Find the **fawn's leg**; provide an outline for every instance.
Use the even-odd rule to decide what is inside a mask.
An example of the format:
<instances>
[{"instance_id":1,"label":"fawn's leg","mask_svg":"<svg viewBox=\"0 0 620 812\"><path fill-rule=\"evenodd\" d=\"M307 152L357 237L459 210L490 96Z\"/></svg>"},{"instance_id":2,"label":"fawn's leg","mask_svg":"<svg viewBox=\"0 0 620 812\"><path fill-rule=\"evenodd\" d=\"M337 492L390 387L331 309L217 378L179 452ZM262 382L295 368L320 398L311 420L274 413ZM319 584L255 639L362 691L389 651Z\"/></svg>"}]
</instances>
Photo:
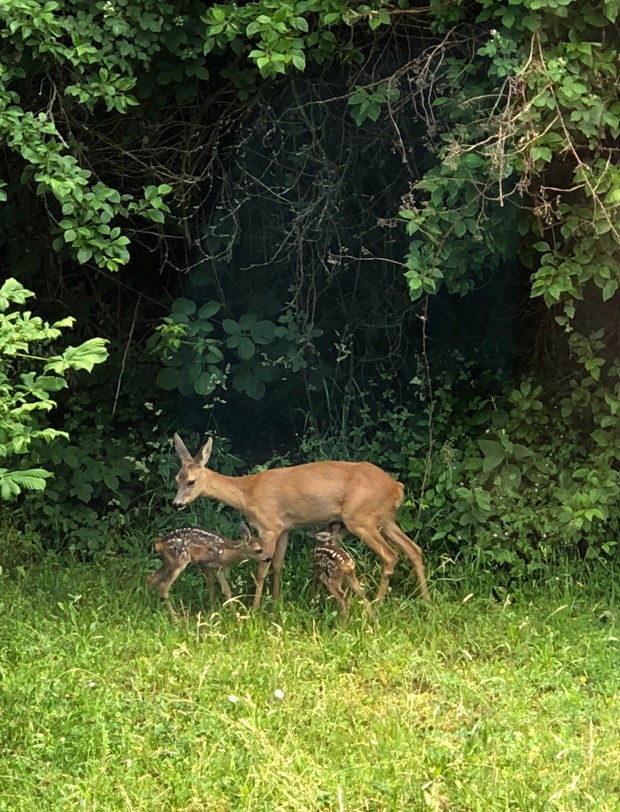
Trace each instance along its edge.
<instances>
[{"instance_id":1,"label":"fawn's leg","mask_svg":"<svg viewBox=\"0 0 620 812\"><path fill-rule=\"evenodd\" d=\"M341 586L341 581L331 579L325 575L322 575L320 580L325 586L329 592L337 601L340 607L340 616L342 621L344 621L348 615L348 599Z\"/></svg>"},{"instance_id":2,"label":"fawn's leg","mask_svg":"<svg viewBox=\"0 0 620 812\"><path fill-rule=\"evenodd\" d=\"M169 569L168 575L159 582L159 591L162 598L171 617L175 622L179 619L169 599L169 592L170 588L174 582L189 564L189 558L186 562L178 561L176 567Z\"/></svg>"},{"instance_id":3,"label":"fawn's leg","mask_svg":"<svg viewBox=\"0 0 620 812\"><path fill-rule=\"evenodd\" d=\"M202 571L206 582L209 593L211 606L213 605L215 600L215 591L214 587L215 581L215 572L213 567L209 567L203 562L199 562Z\"/></svg>"},{"instance_id":4,"label":"fawn's leg","mask_svg":"<svg viewBox=\"0 0 620 812\"><path fill-rule=\"evenodd\" d=\"M168 573L169 569L166 563L163 563L157 571L149 575L146 582L147 586L147 590L150 592L153 588L159 584L166 575Z\"/></svg>"},{"instance_id":5,"label":"fawn's leg","mask_svg":"<svg viewBox=\"0 0 620 812\"><path fill-rule=\"evenodd\" d=\"M359 581L354 573L352 573L346 576L346 580L353 590L361 599L368 615L370 619L374 622L376 621L376 615L370 603L366 597L363 589Z\"/></svg>"},{"instance_id":6,"label":"fawn's leg","mask_svg":"<svg viewBox=\"0 0 620 812\"><path fill-rule=\"evenodd\" d=\"M234 616L235 612L232 601L233 596L230 588L228 583L223 569L218 569L216 575L229 608Z\"/></svg>"}]
</instances>

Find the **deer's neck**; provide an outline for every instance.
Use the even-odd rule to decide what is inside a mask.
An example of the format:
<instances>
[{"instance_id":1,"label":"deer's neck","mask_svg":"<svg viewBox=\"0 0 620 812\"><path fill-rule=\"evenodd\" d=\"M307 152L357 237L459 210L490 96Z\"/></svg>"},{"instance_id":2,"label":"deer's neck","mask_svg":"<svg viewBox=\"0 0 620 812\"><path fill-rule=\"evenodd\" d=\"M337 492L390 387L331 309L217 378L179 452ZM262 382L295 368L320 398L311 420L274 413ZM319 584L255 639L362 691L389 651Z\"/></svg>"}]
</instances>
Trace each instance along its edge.
<instances>
[{"instance_id":1,"label":"deer's neck","mask_svg":"<svg viewBox=\"0 0 620 812\"><path fill-rule=\"evenodd\" d=\"M203 492L203 494L210 497L221 501L245 514L249 501L249 490L253 476L231 477L225 476L213 471L208 471L208 475Z\"/></svg>"}]
</instances>

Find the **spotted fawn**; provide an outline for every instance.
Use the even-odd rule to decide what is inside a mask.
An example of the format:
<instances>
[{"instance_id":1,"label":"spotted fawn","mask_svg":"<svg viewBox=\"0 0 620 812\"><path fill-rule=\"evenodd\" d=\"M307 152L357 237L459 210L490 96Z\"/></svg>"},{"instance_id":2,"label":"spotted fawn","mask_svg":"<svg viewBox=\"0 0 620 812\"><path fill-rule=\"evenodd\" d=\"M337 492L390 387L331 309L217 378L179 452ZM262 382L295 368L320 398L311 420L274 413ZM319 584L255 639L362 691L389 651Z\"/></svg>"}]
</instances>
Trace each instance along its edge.
<instances>
[{"instance_id":1,"label":"spotted fawn","mask_svg":"<svg viewBox=\"0 0 620 812\"><path fill-rule=\"evenodd\" d=\"M147 589L152 590L156 585L171 617L176 620L176 614L170 602L169 595L170 587L189 564L196 564L203 570L212 601L214 597L214 581L216 577L226 599L231 600L232 594L224 572L231 564L249 560L264 562L270 561L271 557L266 555L259 540L252 536L246 523L240 522L240 528L243 535L242 540L234 541L208 530L188 527L172 531L153 541L154 550L163 560L161 567L147 578Z\"/></svg>"}]
</instances>

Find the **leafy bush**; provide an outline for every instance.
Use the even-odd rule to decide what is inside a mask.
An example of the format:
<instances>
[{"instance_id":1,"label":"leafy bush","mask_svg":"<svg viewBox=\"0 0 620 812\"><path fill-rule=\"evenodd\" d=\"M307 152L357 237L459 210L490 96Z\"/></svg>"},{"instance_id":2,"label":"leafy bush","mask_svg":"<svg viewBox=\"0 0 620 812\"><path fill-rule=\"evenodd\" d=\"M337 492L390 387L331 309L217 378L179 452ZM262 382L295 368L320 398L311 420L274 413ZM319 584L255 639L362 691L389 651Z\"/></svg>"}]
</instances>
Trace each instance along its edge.
<instances>
[{"instance_id":1,"label":"leafy bush","mask_svg":"<svg viewBox=\"0 0 620 812\"><path fill-rule=\"evenodd\" d=\"M76 393L64 407L63 424L71 436L37 451L36 459L42 464L53 468L56 474L44 493L31 495L24 505L21 514L21 523L28 533L40 538L45 547L59 550L68 548L88 556L105 550L149 553L152 535L183 525L196 524L226 532L233 530L233 521L226 517L223 505L202 498L181 514L172 507L178 461L173 451L171 439L174 428L171 404L164 401L164 408L155 409L152 403L144 401L144 389L138 392L139 382L149 377L143 366L134 386L124 393L123 407L114 417L109 407L110 378L98 382L99 405L92 406L93 392ZM237 471L241 462L229 454L229 443L219 438L214 456L217 470L231 474ZM187 433L188 444L197 448L200 442L199 436Z\"/></svg>"},{"instance_id":2,"label":"leafy bush","mask_svg":"<svg viewBox=\"0 0 620 812\"><path fill-rule=\"evenodd\" d=\"M75 320L71 317L50 324L28 311L8 310L22 305L35 295L14 279L8 279L0 289L0 459L12 461L14 457L26 454L40 441L49 443L61 437L68 438L67 432L49 427L42 417L57 405L51 396L67 386L65 376L69 370L91 370L106 359L105 340L98 338L91 339L76 347L68 347L59 355L41 356L42 348L60 338L63 330L72 326ZM0 498L6 500L19 494L24 490L44 490L47 479L54 475L46 468L12 468L0 467ZM31 371L33 366L41 371Z\"/></svg>"},{"instance_id":3,"label":"leafy bush","mask_svg":"<svg viewBox=\"0 0 620 812\"><path fill-rule=\"evenodd\" d=\"M614 468L601 463L597 446L591 442L591 425L573 420L570 393L577 391L573 383L566 385L565 410L559 414L556 405L560 392L545 392L540 384L524 379L517 388L498 374L473 375L471 366L463 365L460 373L435 387L431 409L421 401L418 407L393 406L393 392L385 391L359 412L357 426L348 429L346 437L306 437L301 446L309 457L367 459L385 468L407 485L407 496L399 517L404 530L419 540L427 554L461 555L486 567L505 567L511 576L529 574L551 558L579 553L590 556L611 555L616 551L620 508L619 474Z\"/></svg>"}]
</instances>

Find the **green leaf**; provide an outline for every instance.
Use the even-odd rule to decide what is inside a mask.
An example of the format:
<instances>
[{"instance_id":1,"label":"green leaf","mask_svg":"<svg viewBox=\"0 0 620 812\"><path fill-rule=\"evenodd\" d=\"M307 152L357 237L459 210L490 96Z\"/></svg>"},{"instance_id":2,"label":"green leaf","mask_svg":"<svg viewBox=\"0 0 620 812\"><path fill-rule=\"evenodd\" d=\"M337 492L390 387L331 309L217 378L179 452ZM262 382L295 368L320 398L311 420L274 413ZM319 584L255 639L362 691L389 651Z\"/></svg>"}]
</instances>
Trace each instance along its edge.
<instances>
[{"instance_id":1,"label":"green leaf","mask_svg":"<svg viewBox=\"0 0 620 812\"><path fill-rule=\"evenodd\" d=\"M611 438L609 433L601 429L598 429L592 432L591 436L597 445L602 446L607 446L609 443Z\"/></svg>"},{"instance_id":2,"label":"green leaf","mask_svg":"<svg viewBox=\"0 0 620 812\"><path fill-rule=\"evenodd\" d=\"M103 475L103 482L109 489L113 491L117 491L119 486L119 479L113 474L109 472L105 472Z\"/></svg>"},{"instance_id":3,"label":"green leaf","mask_svg":"<svg viewBox=\"0 0 620 812\"><path fill-rule=\"evenodd\" d=\"M292 57L291 57L294 67L301 71L305 70L306 64L306 59L304 53L292 53Z\"/></svg>"},{"instance_id":4,"label":"green leaf","mask_svg":"<svg viewBox=\"0 0 620 812\"><path fill-rule=\"evenodd\" d=\"M240 357L244 360L249 360L254 356L255 352L255 346L253 341L248 337L244 335L241 339L238 345L237 350Z\"/></svg>"},{"instance_id":5,"label":"green leaf","mask_svg":"<svg viewBox=\"0 0 620 812\"><path fill-rule=\"evenodd\" d=\"M150 208L152 209L145 210L144 214L146 217L154 222L161 223L165 223L165 216L162 211L156 208Z\"/></svg>"},{"instance_id":6,"label":"green leaf","mask_svg":"<svg viewBox=\"0 0 620 812\"><path fill-rule=\"evenodd\" d=\"M506 452L502 445L496 441L486 440L479 440L478 443L484 455L483 462L483 472L488 473L499 465L504 461Z\"/></svg>"},{"instance_id":7,"label":"green leaf","mask_svg":"<svg viewBox=\"0 0 620 812\"><path fill-rule=\"evenodd\" d=\"M522 478L521 470L515 465L511 464L507 464L502 468L501 477L506 487L516 490L520 487Z\"/></svg>"},{"instance_id":8,"label":"green leaf","mask_svg":"<svg viewBox=\"0 0 620 812\"><path fill-rule=\"evenodd\" d=\"M265 384L259 379L249 370L245 369L241 369L233 378L233 387L238 391L245 394L255 400L260 400L264 395L266 391Z\"/></svg>"},{"instance_id":9,"label":"green leaf","mask_svg":"<svg viewBox=\"0 0 620 812\"><path fill-rule=\"evenodd\" d=\"M103 363L108 357L108 351L106 347L108 341L100 338L93 338L76 347L68 347L61 356L50 357L47 361L44 368L45 372L52 371L62 375L69 369L92 371L93 367L97 364Z\"/></svg>"},{"instance_id":10,"label":"green leaf","mask_svg":"<svg viewBox=\"0 0 620 812\"><path fill-rule=\"evenodd\" d=\"M221 309L221 305L217 302L213 301L209 301L202 305L198 313L199 318L202 320L207 320L211 318Z\"/></svg>"},{"instance_id":11,"label":"green leaf","mask_svg":"<svg viewBox=\"0 0 620 812\"><path fill-rule=\"evenodd\" d=\"M175 314L186 315L193 315L196 311L196 303L189 299L181 297L174 301L171 308L171 312Z\"/></svg>"},{"instance_id":12,"label":"green leaf","mask_svg":"<svg viewBox=\"0 0 620 812\"><path fill-rule=\"evenodd\" d=\"M618 283L615 279L611 279L607 281L603 288L602 297L604 301L608 301L616 292L618 288Z\"/></svg>"},{"instance_id":13,"label":"green leaf","mask_svg":"<svg viewBox=\"0 0 620 812\"><path fill-rule=\"evenodd\" d=\"M224 319L222 322L222 327L227 334L231 335L239 334L243 331L238 323L230 319Z\"/></svg>"},{"instance_id":14,"label":"green leaf","mask_svg":"<svg viewBox=\"0 0 620 812\"><path fill-rule=\"evenodd\" d=\"M30 298L36 296L33 292L28 290L14 278L10 277L4 282L0 288L0 311L6 311L10 304L24 304Z\"/></svg>"},{"instance_id":15,"label":"green leaf","mask_svg":"<svg viewBox=\"0 0 620 812\"><path fill-rule=\"evenodd\" d=\"M79 479L75 479L72 484L73 484L72 491L82 502L87 503L91 500L93 493L93 487L89 483Z\"/></svg>"},{"instance_id":16,"label":"green leaf","mask_svg":"<svg viewBox=\"0 0 620 812\"><path fill-rule=\"evenodd\" d=\"M156 383L161 389L168 390L173 390L178 387L180 379L180 371L171 367L165 367L158 372L156 379Z\"/></svg>"},{"instance_id":17,"label":"green leaf","mask_svg":"<svg viewBox=\"0 0 620 812\"><path fill-rule=\"evenodd\" d=\"M265 345L271 343L275 338L276 324L268 320L262 320L251 325L250 330L251 336L255 343Z\"/></svg>"},{"instance_id":18,"label":"green leaf","mask_svg":"<svg viewBox=\"0 0 620 812\"><path fill-rule=\"evenodd\" d=\"M239 325L242 330L247 331L250 327L256 323L258 319L256 313L247 313L243 314L239 320Z\"/></svg>"},{"instance_id":19,"label":"green leaf","mask_svg":"<svg viewBox=\"0 0 620 812\"><path fill-rule=\"evenodd\" d=\"M35 468L33 469L9 471L8 469L0 468L0 495L2 499L6 500L21 493L22 490L41 491L45 488L47 479L51 478L53 474L47 470Z\"/></svg>"},{"instance_id":20,"label":"green leaf","mask_svg":"<svg viewBox=\"0 0 620 812\"><path fill-rule=\"evenodd\" d=\"M217 378L211 374L204 371L203 373L194 383L194 390L198 395L205 396L209 395L217 388L218 382Z\"/></svg>"}]
</instances>

